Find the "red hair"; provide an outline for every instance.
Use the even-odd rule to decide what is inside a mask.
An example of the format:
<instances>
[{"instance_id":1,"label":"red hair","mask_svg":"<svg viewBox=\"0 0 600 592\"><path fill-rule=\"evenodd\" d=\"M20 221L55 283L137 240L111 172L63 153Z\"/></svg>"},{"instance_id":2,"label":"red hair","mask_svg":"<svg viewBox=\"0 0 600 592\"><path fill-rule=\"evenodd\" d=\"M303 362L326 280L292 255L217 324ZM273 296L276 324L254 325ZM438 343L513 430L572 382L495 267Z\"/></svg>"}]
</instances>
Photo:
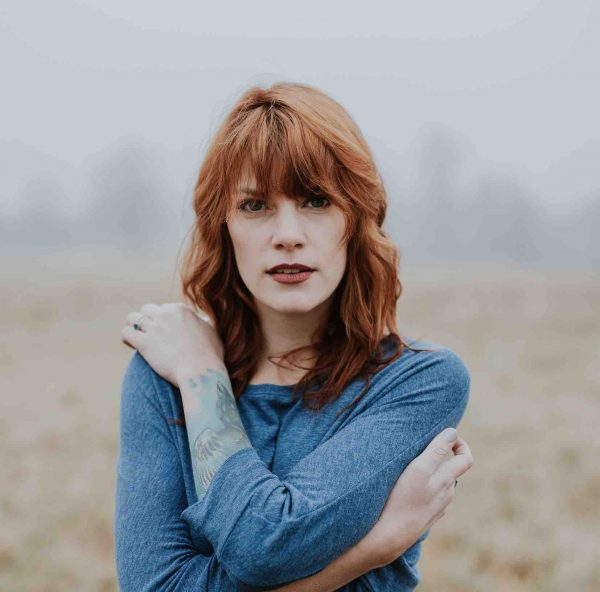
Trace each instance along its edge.
<instances>
[{"instance_id":1,"label":"red hair","mask_svg":"<svg viewBox=\"0 0 600 592\"><path fill-rule=\"evenodd\" d=\"M342 210L346 223L343 240L347 245L347 268L336 290L329 316L312 337L312 345L290 350L280 357L285 360L303 350L315 350L317 361L293 388L293 397L301 396L306 406L315 411L337 398L349 382L361 376L367 376L367 384L350 406L364 396L370 384L370 375L401 356L405 348L417 351L402 340L396 325L396 305L402 290L398 274L399 250L382 229L387 207L386 191L366 141L352 118L340 104L319 89L303 84L280 81L268 88L255 86L246 90L229 111L212 139L200 169L193 196L195 220L181 270L182 291L185 301L201 310L211 319L224 345L225 360L236 401L256 371L265 346L253 297L243 282L237 269L226 220L235 206L234 197L242 174L248 169L254 174L259 195L270 196L274 190L292 196L323 195ZM390 332L385 339L393 345L392 357L382 357L382 339L386 327ZM307 369L291 361L297 367Z\"/></svg>"}]
</instances>

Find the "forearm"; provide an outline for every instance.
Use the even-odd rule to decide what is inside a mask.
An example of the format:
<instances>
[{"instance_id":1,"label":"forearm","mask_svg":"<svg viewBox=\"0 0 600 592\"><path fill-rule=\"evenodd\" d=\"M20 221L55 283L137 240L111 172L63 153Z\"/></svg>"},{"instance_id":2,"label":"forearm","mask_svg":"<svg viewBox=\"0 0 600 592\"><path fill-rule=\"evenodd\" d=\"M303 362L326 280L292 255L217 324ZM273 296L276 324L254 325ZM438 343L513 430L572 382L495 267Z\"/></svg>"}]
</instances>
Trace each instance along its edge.
<instances>
[{"instance_id":1,"label":"forearm","mask_svg":"<svg viewBox=\"0 0 600 592\"><path fill-rule=\"evenodd\" d=\"M276 589L275 592L332 592L372 570L388 564L380 556L379 551L370 543L369 534L359 542L333 561L327 567L312 575Z\"/></svg>"},{"instance_id":2,"label":"forearm","mask_svg":"<svg viewBox=\"0 0 600 592\"><path fill-rule=\"evenodd\" d=\"M225 365L217 360L212 363L179 373L179 384L186 420L186 426L198 499L205 495L212 475L227 458L238 450L251 445L240 418L235 399L232 392L228 374ZM277 589L286 592L327 592L334 591L371 570L384 565L379 552L368 535L317 573ZM222 452L215 463L216 455L208 456L203 453L211 442L221 446L213 450Z\"/></svg>"},{"instance_id":3,"label":"forearm","mask_svg":"<svg viewBox=\"0 0 600 592\"><path fill-rule=\"evenodd\" d=\"M180 372L178 378L179 389L181 393L195 484L198 500L202 499L207 491L213 476L228 457L243 448L251 447L251 443L242 423L226 367L222 361L215 359L201 363Z\"/></svg>"}]
</instances>

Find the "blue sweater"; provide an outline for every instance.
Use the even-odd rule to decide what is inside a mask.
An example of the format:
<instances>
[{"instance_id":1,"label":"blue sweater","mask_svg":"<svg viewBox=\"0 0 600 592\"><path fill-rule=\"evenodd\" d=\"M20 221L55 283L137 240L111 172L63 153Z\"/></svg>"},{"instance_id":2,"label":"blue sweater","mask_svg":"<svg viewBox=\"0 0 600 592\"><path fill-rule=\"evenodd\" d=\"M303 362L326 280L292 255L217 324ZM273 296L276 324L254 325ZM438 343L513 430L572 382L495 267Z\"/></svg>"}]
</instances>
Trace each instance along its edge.
<instances>
[{"instance_id":1,"label":"blue sweater","mask_svg":"<svg viewBox=\"0 0 600 592\"><path fill-rule=\"evenodd\" d=\"M457 427L466 409L469 397L470 375L462 359L451 350L429 342L405 340L414 347L436 349L432 352L406 352L371 378L371 386L360 401L335 418L335 413L361 393L365 378L351 382L337 400L316 413L302 407L301 401L291 401L292 386L250 384L242 394L237 407L253 447L238 450L219 467L204 498L197 500L185 426L170 424L169 419L184 417L180 391L158 375L137 351L133 354L124 377L121 396L120 448L117 469L115 524L116 567L122 591L259 591L273 589L320 571L364 537L375 524L395 482L410 461L420 454L434 437L448 426ZM417 566L422 541L429 533L428 529L411 548L389 565L373 570L339 589L345 591L397 592L413 590L421 579Z\"/></svg>"}]
</instances>

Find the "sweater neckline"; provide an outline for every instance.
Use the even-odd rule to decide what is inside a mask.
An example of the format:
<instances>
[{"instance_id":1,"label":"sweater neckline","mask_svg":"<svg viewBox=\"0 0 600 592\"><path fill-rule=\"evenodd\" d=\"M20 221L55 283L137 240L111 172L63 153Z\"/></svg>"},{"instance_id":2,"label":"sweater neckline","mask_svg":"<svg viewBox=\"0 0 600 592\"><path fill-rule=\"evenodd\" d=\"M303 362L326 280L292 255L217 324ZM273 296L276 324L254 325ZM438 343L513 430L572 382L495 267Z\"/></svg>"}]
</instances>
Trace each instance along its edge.
<instances>
[{"instance_id":1,"label":"sweater neckline","mask_svg":"<svg viewBox=\"0 0 600 592\"><path fill-rule=\"evenodd\" d=\"M281 385L273 383L248 383L245 388L245 392L257 394L278 394L291 393L293 389L298 383L296 383L289 385ZM382 339L382 343L387 343L389 335L387 335Z\"/></svg>"},{"instance_id":2,"label":"sweater neckline","mask_svg":"<svg viewBox=\"0 0 600 592\"><path fill-rule=\"evenodd\" d=\"M290 385L282 385L271 383L248 383L245 390L248 392L257 393L274 393L291 392L297 383Z\"/></svg>"}]
</instances>

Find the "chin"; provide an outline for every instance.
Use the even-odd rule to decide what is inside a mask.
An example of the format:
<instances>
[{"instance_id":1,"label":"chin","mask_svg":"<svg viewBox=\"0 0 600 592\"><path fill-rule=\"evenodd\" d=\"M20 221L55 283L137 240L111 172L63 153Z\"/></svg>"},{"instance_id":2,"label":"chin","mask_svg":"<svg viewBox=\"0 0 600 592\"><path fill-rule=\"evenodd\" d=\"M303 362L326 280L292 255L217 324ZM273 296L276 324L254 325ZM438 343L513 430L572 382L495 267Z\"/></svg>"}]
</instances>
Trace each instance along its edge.
<instances>
[{"instance_id":1,"label":"chin","mask_svg":"<svg viewBox=\"0 0 600 592\"><path fill-rule=\"evenodd\" d=\"M311 311L316 307L305 303L302 305L287 304L281 303L275 303L270 307L280 313L295 314L303 314Z\"/></svg>"},{"instance_id":2,"label":"chin","mask_svg":"<svg viewBox=\"0 0 600 592\"><path fill-rule=\"evenodd\" d=\"M289 295L289 298L284 297L272 298L263 301L272 309L280 313L300 314L310 312L319 305L322 301L321 299L311 298L301 294L297 294L295 295Z\"/></svg>"}]
</instances>

